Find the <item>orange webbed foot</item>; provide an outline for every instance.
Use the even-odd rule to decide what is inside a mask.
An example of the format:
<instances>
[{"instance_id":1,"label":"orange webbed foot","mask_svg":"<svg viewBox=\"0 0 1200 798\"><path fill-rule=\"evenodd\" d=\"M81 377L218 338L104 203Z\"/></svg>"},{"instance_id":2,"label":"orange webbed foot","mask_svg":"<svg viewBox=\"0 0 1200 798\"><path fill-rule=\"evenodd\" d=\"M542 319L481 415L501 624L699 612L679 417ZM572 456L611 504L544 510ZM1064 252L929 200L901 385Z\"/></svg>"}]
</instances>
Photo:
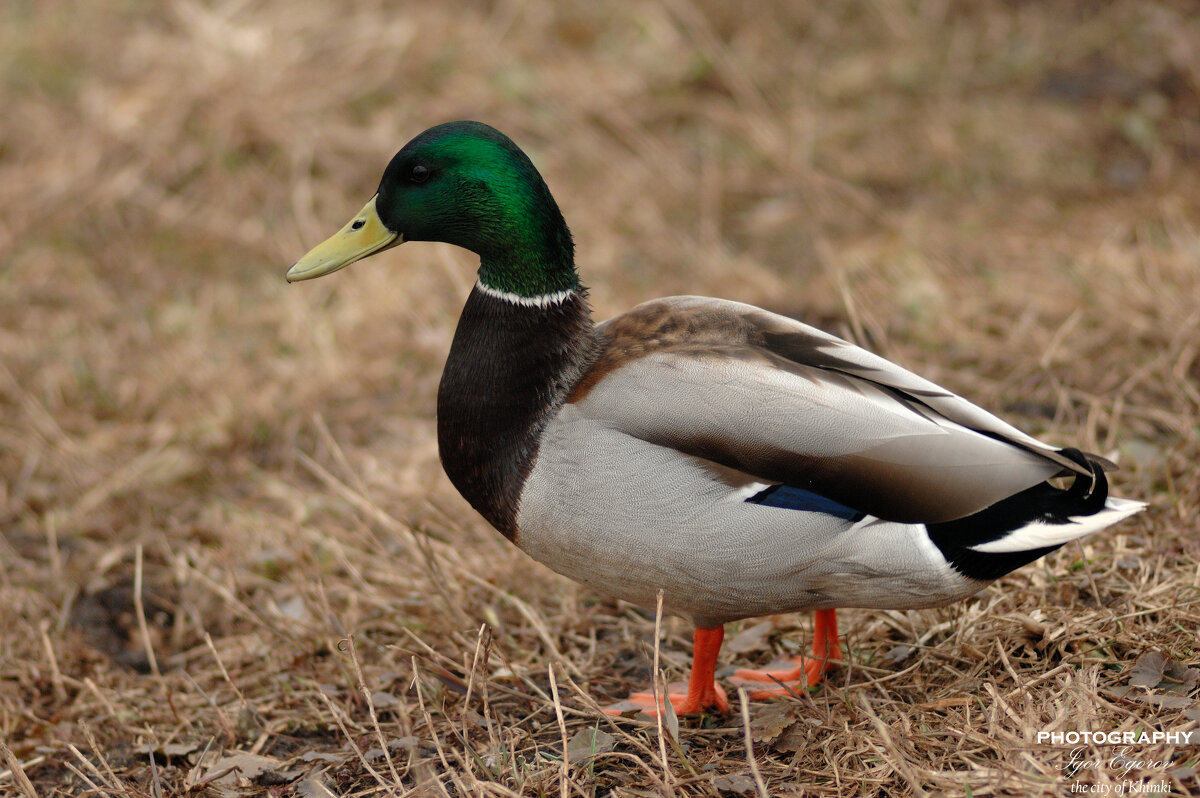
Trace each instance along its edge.
<instances>
[{"instance_id":1,"label":"orange webbed foot","mask_svg":"<svg viewBox=\"0 0 1200 798\"><path fill-rule=\"evenodd\" d=\"M746 689L748 697L753 700L763 700L801 693L820 682L830 664L827 660L820 660L803 656L798 656L762 669L739 669L728 679L732 685Z\"/></svg>"},{"instance_id":2,"label":"orange webbed foot","mask_svg":"<svg viewBox=\"0 0 1200 798\"><path fill-rule=\"evenodd\" d=\"M709 710L728 712L731 706L723 689L715 683L715 666L723 638L723 625L713 628L695 628L694 635L693 667L688 684L674 683L668 685L666 697L677 715L697 714ZM659 709L654 700L653 693L643 692L631 695L628 699L605 708L606 713L616 715L637 709L650 716L656 715Z\"/></svg>"},{"instance_id":3,"label":"orange webbed foot","mask_svg":"<svg viewBox=\"0 0 1200 798\"><path fill-rule=\"evenodd\" d=\"M815 613L813 657L798 656L762 669L738 669L729 681L736 686L746 688L749 699L760 700L795 694L815 685L821 681L834 660L840 660L842 656L838 641L836 610L820 610Z\"/></svg>"},{"instance_id":4,"label":"orange webbed foot","mask_svg":"<svg viewBox=\"0 0 1200 798\"><path fill-rule=\"evenodd\" d=\"M696 715L707 711L728 712L730 707L725 691L713 682L711 691L702 691L695 696L684 682L674 682L667 685L665 698L670 701L676 715ZM620 715L633 710L638 710L647 716L654 717L658 714L660 707L655 704L653 692L640 692L630 695L627 699L603 708L606 713L612 715Z\"/></svg>"}]
</instances>

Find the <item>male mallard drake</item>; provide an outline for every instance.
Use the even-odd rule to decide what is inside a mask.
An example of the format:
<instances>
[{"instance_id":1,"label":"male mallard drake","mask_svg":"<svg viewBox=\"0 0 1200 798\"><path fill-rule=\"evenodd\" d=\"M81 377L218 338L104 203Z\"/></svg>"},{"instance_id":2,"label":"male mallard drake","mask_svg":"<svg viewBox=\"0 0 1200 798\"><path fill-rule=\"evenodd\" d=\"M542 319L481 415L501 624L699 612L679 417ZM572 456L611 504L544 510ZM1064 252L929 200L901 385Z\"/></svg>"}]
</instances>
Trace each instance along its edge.
<instances>
[{"instance_id":1,"label":"male mallard drake","mask_svg":"<svg viewBox=\"0 0 1200 798\"><path fill-rule=\"evenodd\" d=\"M852 344L798 322L749 305L707 297L653 299L597 326L575 269L572 236L547 186L526 155L507 137L483 123L457 122L430 128L407 144L389 163L376 194L344 228L291 266L289 282L318 277L406 241L443 241L480 255L478 279L464 307L439 387L437 416L440 453L445 470L459 491L495 528L539 562L597 590L650 607L661 589L665 609L695 624L693 669L686 694L670 696L680 714L729 706L713 674L725 622L757 615L817 610L815 657L788 673L739 672L742 681L819 680L829 659L838 659L835 607L916 608L943 604L975 594L986 583L1065 544L1140 511L1142 503L1109 497L1102 459L1040 442L956 395ZM1065 490L1046 481L1062 475L1075 478Z\"/></svg>"}]
</instances>

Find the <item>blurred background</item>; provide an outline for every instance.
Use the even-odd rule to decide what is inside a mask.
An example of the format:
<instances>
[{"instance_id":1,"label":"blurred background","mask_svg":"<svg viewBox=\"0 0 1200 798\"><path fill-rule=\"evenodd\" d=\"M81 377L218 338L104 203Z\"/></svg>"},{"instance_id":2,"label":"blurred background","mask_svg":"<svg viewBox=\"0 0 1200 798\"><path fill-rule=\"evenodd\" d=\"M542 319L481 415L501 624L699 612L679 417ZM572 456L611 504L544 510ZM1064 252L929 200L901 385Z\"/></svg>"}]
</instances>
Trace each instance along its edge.
<instances>
[{"instance_id":1,"label":"blurred background","mask_svg":"<svg viewBox=\"0 0 1200 798\"><path fill-rule=\"evenodd\" d=\"M1141 582L1194 588L1200 411L1200 17L1193 2L875 2L742 4L719 2L243 2L102 0L81 4L9 0L0 11L0 706L0 731L36 783L73 784L66 744L112 756L107 788L152 789L146 748L221 736L227 749L283 759L301 744L340 750L345 738L315 684L364 724L340 639L355 632L365 673L405 711L416 649L463 664L485 620L506 650L508 676L545 680L547 662L570 661L574 678L613 695L642 674L622 664L645 629L628 609L575 587L523 558L466 506L440 472L434 436L435 391L459 309L474 279L474 256L442 245L408 245L315 284L286 285L285 268L363 205L393 152L429 125L473 118L501 128L534 158L570 223L598 319L655 296L691 292L755 303L842 334L941 383L1042 437L1117 457L1116 491L1155 503L1155 511L1094 543L1104 564L1128 549L1142 558ZM157 760L167 783L183 785L198 755L193 749ZM1140 628L1140 639L1195 651L1165 620ZM897 795L912 787L895 764L876 785ZM1021 770L998 743L984 755L994 768ZM1044 566L1061 571L1079 557L1078 549ZM1046 603L1037 577L1026 609ZM460 717L443 703L429 723ZM963 617L929 611L918 622Z\"/></svg>"}]
</instances>

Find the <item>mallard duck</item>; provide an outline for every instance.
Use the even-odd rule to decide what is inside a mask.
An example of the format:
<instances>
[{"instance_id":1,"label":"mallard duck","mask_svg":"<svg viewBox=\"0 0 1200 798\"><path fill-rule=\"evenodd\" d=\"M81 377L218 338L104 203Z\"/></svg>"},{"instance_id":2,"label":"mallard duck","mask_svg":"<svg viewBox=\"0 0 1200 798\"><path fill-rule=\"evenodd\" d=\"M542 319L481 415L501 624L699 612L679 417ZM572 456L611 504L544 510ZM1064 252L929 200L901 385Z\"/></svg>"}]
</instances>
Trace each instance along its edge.
<instances>
[{"instance_id":1,"label":"mallard duck","mask_svg":"<svg viewBox=\"0 0 1200 798\"><path fill-rule=\"evenodd\" d=\"M669 693L678 714L730 708L714 674L725 623L748 617L815 609L814 654L775 671L738 671L736 684L816 684L831 661L840 659L835 608L928 608L972 596L987 583L1074 540L1142 510L1140 502L1109 497L1103 458L1043 443L936 384L830 334L748 304L691 295L654 299L596 325L575 267L573 238L545 182L524 152L492 126L464 120L432 127L405 145L387 165L376 193L345 227L298 260L287 272L288 282L317 278L407 241L441 241L469 249L481 258L477 280L465 304L441 379L436 406L440 459L453 485L487 521L535 560L597 591L652 608L661 590L664 610L695 625L692 673L686 687ZM653 711L646 695L632 703ZM1048 480L1073 478L1063 489Z\"/></svg>"}]
</instances>

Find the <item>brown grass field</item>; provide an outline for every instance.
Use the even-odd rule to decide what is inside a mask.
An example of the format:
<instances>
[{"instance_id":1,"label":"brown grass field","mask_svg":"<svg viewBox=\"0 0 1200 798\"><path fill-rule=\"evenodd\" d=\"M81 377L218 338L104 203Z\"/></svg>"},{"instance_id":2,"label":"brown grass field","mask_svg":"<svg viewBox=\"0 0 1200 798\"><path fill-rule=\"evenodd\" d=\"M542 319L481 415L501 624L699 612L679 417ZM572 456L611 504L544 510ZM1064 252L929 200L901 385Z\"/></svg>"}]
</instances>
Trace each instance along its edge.
<instances>
[{"instance_id":1,"label":"brown grass field","mask_svg":"<svg viewBox=\"0 0 1200 798\"><path fill-rule=\"evenodd\" d=\"M1200 609L1200 15L1194 2L875 2L741 4L706 0L468 3L14 0L0 11L0 796L469 795L473 796L1052 795L1198 791L1199 749L1182 743L1039 742L1038 732L1181 732L1200 728L1196 687ZM597 707L650 680L656 655L668 679L681 679L689 663L690 628L652 613L582 589L527 559L466 506L440 471L434 433L435 390L459 310L473 280L474 256L442 245L409 245L314 284L286 285L286 266L361 208L394 150L429 125L463 117L490 122L509 134L535 158L571 224L598 319L660 294L710 294L763 305L849 337L961 393L1043 438L1116 458L1114 493L1151 502L1148 512L1016 572L965 603L924 612L843 611L847 662L807 695L671 725L599 715ZM809 617L783 616L734 624L722 663L766 663L809 644ZM1148 677L1133 662L1156 651L1169 661Z\"/></svg>"}]
</instances>

